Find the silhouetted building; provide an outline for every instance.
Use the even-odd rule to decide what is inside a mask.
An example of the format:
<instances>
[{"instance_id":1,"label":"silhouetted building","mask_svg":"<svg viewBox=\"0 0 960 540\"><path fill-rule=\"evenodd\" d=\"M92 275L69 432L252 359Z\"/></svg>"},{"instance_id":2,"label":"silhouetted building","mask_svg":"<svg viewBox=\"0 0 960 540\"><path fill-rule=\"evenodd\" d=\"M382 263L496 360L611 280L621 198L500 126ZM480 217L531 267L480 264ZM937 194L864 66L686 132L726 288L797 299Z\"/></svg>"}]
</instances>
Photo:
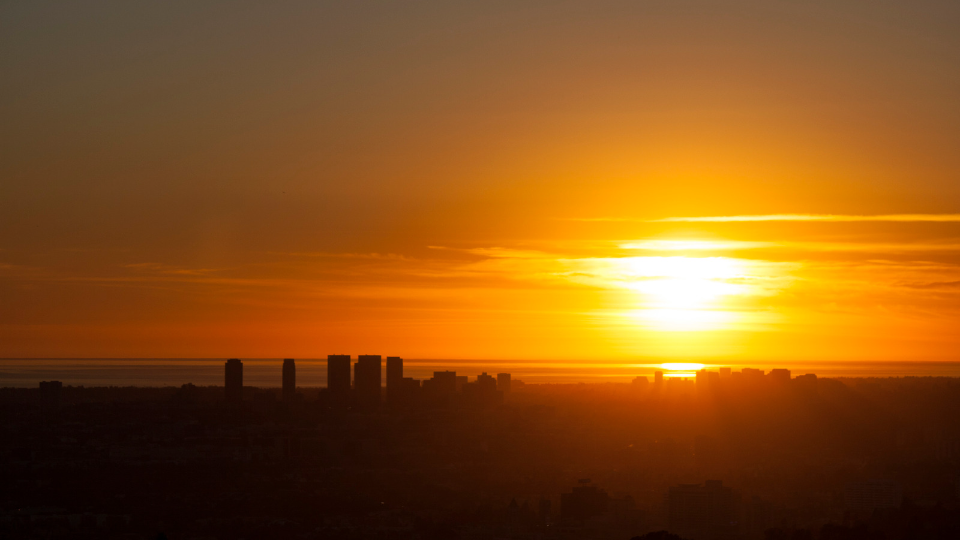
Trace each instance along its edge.
<instances>
[{"instance_id":1,"label":"silhouetted building","mask_svg":"<svg viewBox=\"0 0 960 540\"><path fill-rule=\"evenodd\" d=\"M287 402L291 402L295 399L296 393L296 368L294 359L284 359L282 370L282 392L283 400Z\"/></svg>"},{"instance_id":2,"label":"silhouetted building","mask_svg":"<svg viewBox=\"0 0 960 540\"><path fill-rule=\"evenodd\" d=\"M485 372L477 376L476 381L462 386L463 397L465 403L471 406L486 407L502 403L503 395L497 388L497 380Z\"/></svg>"},{"instance_id":3,"label":"silhouetted building","mask_svg":"<svg viewBox=\"0 0 960 540\"><path fill-rule=\"evenodd\" d=\"M412 405L418 403L421 389L421 381L408 377L404 377L401 382L401 390L403 402L404 405Z\"/></svg>"},{"instance_id":4,"label":"silhouetted building","mask_svg":"<svg viewBox=\"0 0 960 540\"><path fill-rule=\"evenodd\" d=\"M632 381L632 388L636 391L642 391L647 389L649 382L646 376L636 376Z\"/></svg>"},{"instance_id":5,"label":"silhouetted building","mask_svg":"<svg viewBox=\"0 0 960 540\"><path fill-rule=\"evenodd\" d=\"M741 370L742 378L742 382L751 387L759 386L764 380L764 371L756 368L744 368Z\"/></svg>"},{"instance_id":6,"label":"silhouetted building","mask_svg":"<svg viewBox=\"0 0 960 540\"><path fill-rule=\"evenodd\" d=\"M722 481L709 480L703 484L688 484L670 488L668 494L668 512L669 530L685 538L696 540L723 539L736 537L739 529L737 518L737 500L732 488L722 486Z\"/></svg>"},{"instance_id":7,"label":"silhouetted building","mask_svg":"<svg viewBox=\"0 0 960 540\"><path fill-rule=\"evenodd\" d=\"M243 378L243 363L238 359L229 359L225 364L225 398L227 402L236 404L242 402Z\"/></svg>"},{"instance_id":8,"label":"silhouetted building","mask_svg":"<svg viewBox=\"0 0 960 540\"><path fill-rule=\"evenodd\" d=\"M477 376L476 384L482 388L486 391L497 391L497 382L495 378L489 375L485 372L483 372Z\"/></svg>"},{"instance_id":9,"label":"silhouetted building","mask_svg":"<svg viewBox=\"0 0 960 540\"><path fill-rule=\"evenodd\" d=\"M702 369L697 372L695 381L696 387L699 392L715 391L719 386L720 376L720 372L713 372Z\"/></svg>"},{"instance_id":10,"label":"silhouetted building","mask_svg":"<svg viewBox=\"0 0 960 540\"><path fill-rule=\"evenodd\" d=\"M778 384L788 384L791 378L791 373L789 369L774 369L769 372L768 377L774 382Z\"/></svg>"},{"instance_id":11,"label":"silhouetted building","mask_svg":"<svg viewBox=\"0 0 960 540\"><path fill-rule=\"evenodd\" d=\"M380 404L381 396L381 371L382 357L379 355L360 355L354 367L354 386L357 403L361 406L368 407L376 407Z\"/></svg>"},{"instance_id":12,"label":"silhouetted building","mask_svg":"<svg viewBox=\"0 0 960 540\"><path fill-rule=\"evenodd\" d=\"M807 374L795 377L793 380L795 387L803 391L811 392L815 390L817 386L817 376L814 374Z\"/></svg>"},{"instance_id":13,"label":"silhouetted building","mask_svg":"<svg viewBox=\"0 0 960 540\"><path fill-rule=\"evenodd\" d=\"M441 394L450 394L455 392L457 388L457 376L455 371L442 371L440 372L434 372L432 379L424 382L425 388L428 382L430 387Z\"/></svg>"},{"instance_id":14,"label":"silhouetted building","mask_svg":"<svg viewBox=\"0 0 960 540\"><path fill-rule=\"evenodd\" d=\"M392 405L398 405L405 401L403 398L404 394L403 379L403 360L399 357L387 357L386 362L386 394L387 402Z\"/></svg>"},{"instance_id":15,"label":"silhouetted building","mask_svg":"<svg viewBox=\"0 0 960 540\"><path fill-rule=\"evenodd\" d=\"M468 384L468 376L457 376L455 379L455 391L462 391L464 387Z\"/></svg>"},{"instance_id":16,"label":"silhouetted building","mask_svg":"<svg viewBox=\"0 0 960 540\"><path fill-rule=\"evenodd\" d=\"M571 493L561 493L560 508L560 518L563 523L573 523L582 522L602 514L607 510L610 498L607 492L590 483L590 479L582 479L579 486L573 487Z\"/></svg>"},{"instance_id":17,"label":"silhouetted building","mask_svg":"<svg viewBox=\"0 0 960 540\"><path fill-rule=\"evenodd\" d=\"M351 386L351 359L350 355L328 355L327 364L327 388L331 395L336 399L342 399L349 393Z\"/></svg>"},{"instance_id":18,"label":"silhouetted building","mask_svg":"<svg viewBox=\"0 0 960 540\"><path fill-rule=\"evenodd\" d=\"M509 393L511 389L511 373L498 373L497 376L497 388L505 394Z\"/></svg>"},{"instance_id":19,"label":"silhouetted building","mask_svg":"<svg viewBox=\"0 0 960 540\"><path fill-rule=\"evenodd\" d=\"M62 382L58 381L44 381L39 383L40 403L42 409L49 410L54 410L58 408L60 404L62 387Z\"/></svg>"},{"instance_id":20,"label":"silhouetted building","mask_svg":"<svg viewBox=\"0 0 960 540\"><path fill-rule=\"evenodd\" d=\"M720 368L719 369L719 375L721 379L725 379L731 376L732 372L732 371L730 367L722 367Z\"/></svg>"},{"instance_id":21,"label":"silhouetted building","mask_svg":"<svg viewBox=\"0 0 960 540\"><path fill-rule=\"evenodd\" d=\"M655 384L659 385L663 383L663 378L664 376L662 371L656 371L654 375L654 384Z\"/></svg>"}]
</instances>

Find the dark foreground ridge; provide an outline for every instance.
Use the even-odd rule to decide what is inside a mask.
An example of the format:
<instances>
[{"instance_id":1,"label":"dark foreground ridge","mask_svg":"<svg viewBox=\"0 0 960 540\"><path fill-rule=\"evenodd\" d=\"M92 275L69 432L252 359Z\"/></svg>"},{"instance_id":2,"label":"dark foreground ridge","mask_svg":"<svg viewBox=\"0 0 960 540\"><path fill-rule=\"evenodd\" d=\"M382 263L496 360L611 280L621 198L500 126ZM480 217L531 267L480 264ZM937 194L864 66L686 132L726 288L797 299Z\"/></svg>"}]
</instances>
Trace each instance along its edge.
<instances>
[{"instance_id":1,"label":"dark foreground ridge","mask_svg":"<svg viewBox=\"0 0 960 540\"><path fill-rule=\"evenodd\" d=\"M510 379L508 373L468 378L445 371L424 382L403 378L402 359L386 359L385 388L381 388L380 356L330 357L329 388L297 387L295 361L277 362L278 389L243 387L241 360L225 363L225 387L133 388L82 388L46 382L36 389L0 389L0 538L233 539L498 539L791 540L960 538L960 378L828 379L791 375L788 370L698 373L695 380L637 378L632 384L533 385Z\"/></svg>"}]
</instances>

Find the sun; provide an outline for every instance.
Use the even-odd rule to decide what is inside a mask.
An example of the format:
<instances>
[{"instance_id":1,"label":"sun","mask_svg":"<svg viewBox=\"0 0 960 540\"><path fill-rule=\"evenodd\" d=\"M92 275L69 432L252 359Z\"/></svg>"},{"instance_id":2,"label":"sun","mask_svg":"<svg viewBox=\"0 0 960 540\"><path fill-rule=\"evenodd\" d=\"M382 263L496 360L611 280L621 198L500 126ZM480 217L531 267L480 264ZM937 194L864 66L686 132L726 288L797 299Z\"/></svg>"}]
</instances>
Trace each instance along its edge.
<instances>
[{"instance_id":1,"label":"sun","mask_svg":"<svg viewBox=\"0 0 960 540\"><path fill-rule=\"evenodd\" d=\"M629 287L640 294L641 309L634 313L638 318L663 330L699 330L715 328L732 317L730 312L723 310L722 298L743 293L743 285L731 281L743 275L744 270L738 260L721 257L677 257L638 257L628 259L625 270L633 276Z\"/></svg>"}]
</instances>

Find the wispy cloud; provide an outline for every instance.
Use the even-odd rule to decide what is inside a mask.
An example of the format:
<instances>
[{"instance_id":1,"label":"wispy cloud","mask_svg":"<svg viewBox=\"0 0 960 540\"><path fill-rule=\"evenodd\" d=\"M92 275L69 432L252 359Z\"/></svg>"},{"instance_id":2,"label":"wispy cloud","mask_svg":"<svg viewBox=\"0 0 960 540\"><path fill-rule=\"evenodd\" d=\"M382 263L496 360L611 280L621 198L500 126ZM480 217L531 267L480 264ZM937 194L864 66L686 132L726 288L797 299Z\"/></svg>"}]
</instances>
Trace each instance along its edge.
<instances>
[{"instance_id":1,"label":"wispy cloud","mask_svg":"<svg viewBox=\"0 0 960 540\"><path fill-rule=\"evenodd\" d=\"M570 218L566 221L599 222L627 222L650 223L685 222L743 222L800 221L811 222L815 221L826 222L960 222L960 214L892 214L870 215L816 214L767 214L762 215L704 216L689 216L654 219L623 217Z\"/></svg>"},{"instance_id":2,"label":"wispy cloud","mask_svg":"<svg viewBox=\"0 0 960 540\"><path fill-rule=\"evenodd\" d=\"M645 220L649 222L759 222L782 221L815 221L838 222L960 222L960 214L899 214L865 215L810 214L809 214L772 214L768 215L707 216L693 217L671 217L654 220Z\"/></svg>"},{"instance_id":3,"label":"wispy cloud","mask_svg":"<svg viewBox=\"0 0 960 540\"><path fill-rule=\"evenodd\" d=\"M736 241L732 240L668 240L650 239L618 244L621 249L634 250L663 251L718 251L777 247L778 243L768 242Z\"/></svg>"}]
</instances>

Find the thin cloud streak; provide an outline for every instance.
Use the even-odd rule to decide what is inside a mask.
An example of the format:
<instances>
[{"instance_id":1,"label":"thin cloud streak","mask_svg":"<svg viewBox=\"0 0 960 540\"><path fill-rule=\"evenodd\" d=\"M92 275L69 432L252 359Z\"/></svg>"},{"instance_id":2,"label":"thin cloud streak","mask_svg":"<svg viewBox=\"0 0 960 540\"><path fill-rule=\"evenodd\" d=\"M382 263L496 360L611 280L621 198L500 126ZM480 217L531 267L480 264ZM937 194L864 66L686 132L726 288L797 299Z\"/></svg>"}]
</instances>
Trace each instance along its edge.
<instances>
[{"instance_id":1,"label":"thin cloud streak","mask_svg":"<svg viewBox=\"0 0 960 540\"><path fill-rule=\"evenodd\" d=\"M621 217L567 218L566 221L594 222L622 222L655 223L704 222L770 222L774 221L797 222L960 222L960 214L898 214L864 215L814 214L769 214L763 215L705 216L693 216L671 217L656 219Z\"/></svg>"},{"instance_id":2,"label":"thin cloud streak","mask_svg":"<svg viewBox=\"0 0 960 540\"><path fill-rule=\"evenodd\" d=\"M773 214L769 215L710 216L696 217L672 217L654 220L645 220L649 222L757 222L780 221L815 221L838 222L960 222L960 214L896 214L874 215L846 215L824 214Z\"/></svg>"}]
</instances>

